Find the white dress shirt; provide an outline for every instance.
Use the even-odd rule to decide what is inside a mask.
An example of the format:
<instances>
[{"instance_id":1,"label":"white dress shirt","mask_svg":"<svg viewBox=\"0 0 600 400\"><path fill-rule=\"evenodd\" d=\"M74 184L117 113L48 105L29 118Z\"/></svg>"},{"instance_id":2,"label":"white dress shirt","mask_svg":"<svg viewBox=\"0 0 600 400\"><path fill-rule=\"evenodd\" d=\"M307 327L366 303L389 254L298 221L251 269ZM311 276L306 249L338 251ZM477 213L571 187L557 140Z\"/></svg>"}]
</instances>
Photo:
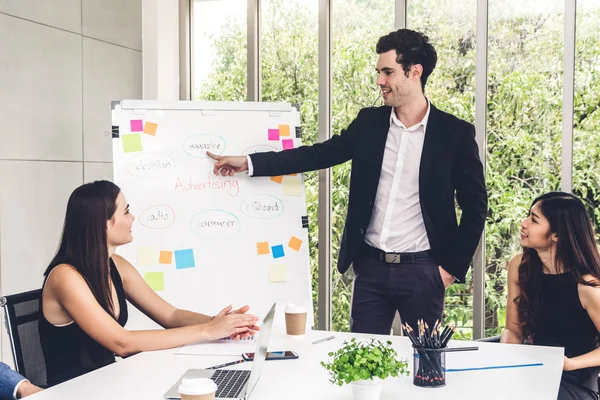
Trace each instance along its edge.
<instances>
[{"instance_id":1,"label":"white dress shirt","mask_svg":"<svg viewBox=\"0 0 600 400\"><path fill-rule=\"evenodd\" d=\"M374 247L389 252L415 252L429 250L430 246L425 227L420 205L419 192L419 170L426 128L430 112L430 106L429 101L427 111L422 121L411 127L407 128L398 120L393 107L390 118L390 124L383 157L381 173L377 190L373 211L365 237L365 242Z\"/></svg>"},{"instance_id":2,"label":"white dress shirt","mask_svg":"<svg viewBox=\"0 0 600 400\"><path fill-rule=\"evenodd\" d=\"M18 389L20 385L24 382L30 382L26 379L22 379L24 380L19 381L15 387L13 391L13 399L17 400L18 399L17 394Z\"/></svg>"},{"instance_id":3,"label":"white dress shirt","mask_svg":"<svg viewBox=\"0 0 600 400\"><path fill-rule=\"evenodd\" d=\"M428 107L423 120L408 129L398 120L393 107L390 118L390 124L383 157L382 168L373 211L370 222L365 235L365 242L374 247L389 252L415 252L429 250L430 246L425 228L419 200L419 169L426 128L430 112L430 104L428 100ZM248 175L253 176L253 166L250 156L247 156L248 166Z\"/></svg>"},{"instance_id":4,"label":"white dress shirt","mask_svg":"<svg viewBox=\"0 0 600 400\"><path fill-rule=\"evenodd\" d=\"M248 167L248 170L246 172L248 175L253 176L253 166L251 158L249 155L246 155Z\"/></svg>"}]
</instances>

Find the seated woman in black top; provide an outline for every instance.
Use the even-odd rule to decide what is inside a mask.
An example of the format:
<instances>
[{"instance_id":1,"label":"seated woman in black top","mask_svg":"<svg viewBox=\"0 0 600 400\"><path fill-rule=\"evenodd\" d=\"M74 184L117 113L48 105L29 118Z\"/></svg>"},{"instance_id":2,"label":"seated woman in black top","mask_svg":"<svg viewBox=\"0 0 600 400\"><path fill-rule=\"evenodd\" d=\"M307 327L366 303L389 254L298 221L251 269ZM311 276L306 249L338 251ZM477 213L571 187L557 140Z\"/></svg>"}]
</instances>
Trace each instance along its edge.
<instances>
[{"instance_id":1,"label":"seated woman in black top","mask_svg":"<svg viewBox=\"0 0 600 400\"><path fill-rule=\"evenodd\" d=\"M255 334L257 317L247 314L248 305L234 311L227 307L214 317L176 308L165 301L153 291L130 263L114 253L117 247L132 241L131 229L134 218L123 195L115 184L107 181L98 181L82 185L73 192L68 202L62 238L58 252L46 271L42 297L42 317L40 321L41 344L46 360L48 384L54 385L114 362L114 355L127 356L143 351L171 348L198 341L230 337L235 339ZM126 299L167 330L129 331L123 328L128 319Z\"/></svg>"},{"instance_id":2,"label":"seated woman in black top","mask_svg":"<svg viewBox=\"0 0 600 400\"><path fill-rule=\"evenodd\" d=\"M508 296L506 325L501 341L505 343L521 343L526 342L538 345L565 347L564 363L558 398L559 400L582 399L598 399L598 375L600 363L600 350L598 346L598 333L600 326L600 259L594 236L594 231L589 217L581 200L568 193L554 192L535 198L528 216L521 224L521 243L524 252L514 257L508 264Z\"/></svg>"}]
</instances>

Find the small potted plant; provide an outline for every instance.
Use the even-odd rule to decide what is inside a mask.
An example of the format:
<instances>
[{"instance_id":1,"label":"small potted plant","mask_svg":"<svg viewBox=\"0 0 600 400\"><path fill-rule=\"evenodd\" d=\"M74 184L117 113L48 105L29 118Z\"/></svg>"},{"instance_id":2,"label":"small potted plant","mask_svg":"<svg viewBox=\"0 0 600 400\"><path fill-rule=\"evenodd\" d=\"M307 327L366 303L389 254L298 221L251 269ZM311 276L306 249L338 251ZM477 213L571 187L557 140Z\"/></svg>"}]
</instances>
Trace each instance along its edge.
<instances>
[{"instance_id":1,"label":"small potted plant","mask_svg":"<svg viewBox=\"0 0 600 400\"><path fill-rule=\"evenodd\" d=\"M328 354L331 360L320 364L329 371L331 376L330 381L340 386L351 383L355 400L379 400L381 393L382 380L390 376L396 377L409 374L407 360L398 360L398 354L391 346L391 340L384 343L373 338L369 343L361 343L352 338L349 343L345 341L343 347L334 352Z\"/></svg>"}]
</instances>

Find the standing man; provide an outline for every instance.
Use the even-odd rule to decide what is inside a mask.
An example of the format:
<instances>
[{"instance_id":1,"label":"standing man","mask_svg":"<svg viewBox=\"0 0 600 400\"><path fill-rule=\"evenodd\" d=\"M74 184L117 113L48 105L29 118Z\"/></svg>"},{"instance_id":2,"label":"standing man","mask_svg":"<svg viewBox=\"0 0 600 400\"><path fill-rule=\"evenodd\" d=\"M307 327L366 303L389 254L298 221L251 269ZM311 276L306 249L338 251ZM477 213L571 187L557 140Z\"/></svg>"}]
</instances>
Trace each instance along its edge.
<instances>
[{"instance_id":1,"label":"standing man","mask_svg":"<svg viewBox=\"0 0 600 400\"><path fill-rule=\"evenodd\" d=\"M415 327L417 319L423 318L430 326L443 315L445 289L456 281L463 282L483 229L487 208L487 197L482 165L479 158L474 126L436 108L424 95L425 84L436 64L437 54L426 35L407 29L401 29L380 38L377 44L377 83L382 93L384 106L363 108L345 131L322 143L279 152L256 153L249 156L219 156L208 153L215 161L214 172L227 176L247 170L251 176L276 176L327 168L352 159L352 168L348 212L338 260L338 270L343 273L353 264L355 275L351 311L351 332L389 334L397 309L403 321ZM462 211L459 225L455 211L455 197Z\"/></svg>"}]
</instances>

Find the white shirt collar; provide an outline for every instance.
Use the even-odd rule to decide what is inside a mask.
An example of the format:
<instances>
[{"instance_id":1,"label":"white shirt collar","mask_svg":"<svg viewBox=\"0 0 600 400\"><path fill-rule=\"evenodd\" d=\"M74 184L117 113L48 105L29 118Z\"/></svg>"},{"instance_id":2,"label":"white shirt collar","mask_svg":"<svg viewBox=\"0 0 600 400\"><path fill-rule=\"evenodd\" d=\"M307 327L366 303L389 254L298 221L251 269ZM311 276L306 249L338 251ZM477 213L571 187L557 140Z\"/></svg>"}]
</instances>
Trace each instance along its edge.
<instances>
[{"instance_id":1,"label":"white shirt collar","mask_svg":"<svg viewBox=\"0 0 600 400\"><path fill-rule=\"evenodd\" d=\"M426 99L428 105L426 113L423 118L420 122L410 127L406 128L402 122L398 119L395 113L395 109L396 108L392 107L390 119L390 126L393 122L394 123L398 126L399 126L408 130L413 130L417 128L422 125L423 127L423 131L426 131L426 127L428 122L429 117L431 108L431 105L428 99Z\"/></svg>"}]
</instances>

